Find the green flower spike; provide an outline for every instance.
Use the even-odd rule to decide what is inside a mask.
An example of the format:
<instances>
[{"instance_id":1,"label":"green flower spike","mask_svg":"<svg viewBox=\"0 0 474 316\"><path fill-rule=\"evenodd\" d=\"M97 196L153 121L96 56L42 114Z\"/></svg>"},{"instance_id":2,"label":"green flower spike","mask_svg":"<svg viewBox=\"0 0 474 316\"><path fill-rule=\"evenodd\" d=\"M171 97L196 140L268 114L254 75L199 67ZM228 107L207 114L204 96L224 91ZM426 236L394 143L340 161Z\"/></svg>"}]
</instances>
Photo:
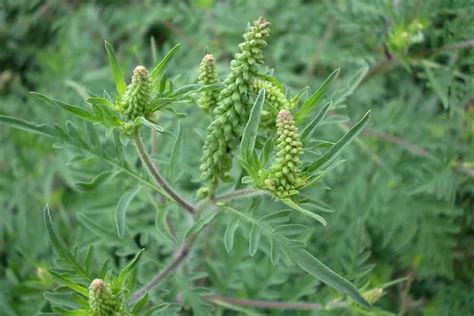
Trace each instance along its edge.
<instances>
[{"instance_id":1,"label":"green flower spike","mask_svg":"<svg viewBox=\"0 0 474 316\"><path fill-rule=\"evenodd\" d=\"M284 109L291 109L291 104L282 91L276 86L272 83L264 80L257 79L252 82L252 92L256 94L262 89L266 89L266 101L278 112ZM261 120L262 124L267 128L273 130L275 122L275 115L272 115L272 111L266 110L262 110Z\"/></svg>"},{"instance_id":2,"label":"green flower spike","mask_svg":"<svg viewBox=\"0 0 474 316\"><path fill-rule=\"evenodd\" d=\"M200 65L200 71L198 80L199 84L208 85L214 84L218 82L218 77L216 69L215 57L211 54L206 54L203 58ZM218 91L214 89L201 92L200 99L199 97L198 103L201 108L210 115L217 105L219 93Z\"/></svg>"},{"instance_id":3,"label":"green flower spike","mask_svg":"<svg viewBox=\"0 0 474 316\"><path fill-rule=\"evenodd\" d=\"M143 116L145 117L151 114L150 104L152 81L149 73L144 66L137 66L134 70L131 84L129 84L120 103L120 109L122 113L126 115L128 120L132 120L139 116Z\"/></svg>"},{"instance_id":4,"label":"green flower spike","mask_svg":"<svg viewBox=\"0 0 474 316\"><path fill-rule=\"evenodd\" d=\"M243 36L244 40L239 46L241 52L236 54L234 59L230 64L230 73L224 82L225 88L220 92L217 106L213 112L213 120L207 129L208 134L203 149L203 154L201 162L201 179L210 183L209 187L205 190L208 195L212 196L220 178L224 180L229 177L227 173L230 170L232 162L232 152L234 149L242 127L248 119L250 109L249 102L249 93L251 89L252 79L253 74L257 72L257 66L263 63L263 57L262 50L267 44L265 40L270 34L269 26L271 24L263 18L258 18Z\"/></svg>"},{"instance_id":5,"label":"green flower spike","mask_svg":"<svg viewBox=\"0 0 474 316\"><path fill-rule=\"evenodd\" d=\"M94 279L91 283L89 287L89 311L91 316L106 316L119 315L116 313L120 311L120 302L114 296L109 286L106 282L101 279Z\"/></svg>"},{"instance_id":6,"label":"green flower spike","mask_svg":"<svg viewBox=\"0 0 474 316\"><path fill-rule=\"evenodd\" d=\"M277 146L279 150L274 163L271 168L264 181L265 189L270 191L279 198L285 198L298 192L297 189L305 183L301 178L301 172L300 167L302 163L300 157L302 153L302 144L299 138L298 131L291 113L287 110L281 110L278 114L276 122L278 139L277 140Z\"/></svg>"}]
</instances>

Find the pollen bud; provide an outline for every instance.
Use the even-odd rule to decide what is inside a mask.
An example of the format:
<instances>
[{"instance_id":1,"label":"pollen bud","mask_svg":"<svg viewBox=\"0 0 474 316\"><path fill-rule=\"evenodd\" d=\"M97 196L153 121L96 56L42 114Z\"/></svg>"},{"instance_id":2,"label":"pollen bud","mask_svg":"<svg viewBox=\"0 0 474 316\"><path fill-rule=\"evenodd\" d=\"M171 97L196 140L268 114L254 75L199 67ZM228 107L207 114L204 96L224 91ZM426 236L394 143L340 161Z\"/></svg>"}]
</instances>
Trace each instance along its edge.
<instances>
[{"instance_id":1,"label":"pollen bud","mask_svg":"<svg viewBox=\"0 0 474 316\"><path fill-rule=\"evenodd\" d=\"M203 58L200 65L198 83L205 85L209 85L214 84L218 82L218 77L216 68L215 57L211 54L206 54ZM219 93L216 89L210 90L202 91L198 100L198 105L206 112L211 115L213 110L217 105Z\"/></svg>"},{"instance_id":2,"label":"pollen bud","mask_svg":"<svg viewBox=\"0 0 474 316\"><path fill-rule=\"evenodd\" d=\"M300 157L302 153L302 144L300 140L297 128L292 115L288 110L284 109L279 112L276 120L277 130L277 146L278 150L275 161L270 169L266 179L263 181L265 188L280 198L285 198L297 192L297 189L305 183L301 178L300 169L301 161Z\"/></svg>"},{"instance_id":3,"label":"pollen bud","mask_svg":"<svg viewBox=\"0 0 474 316\"><path fill-rule=\"evenodd\" d=\"M119 300L114 296L108 284L104 280L100 279L94 279L91 283L89 287L89 312L91 316L110 316L117 315L121 308Z\"/></svg>"},{"instance_id":4,"label":"pollen bud","mask_svg":"<svg viewBox=\"0 0 474 316\"><path fill-rule=\"evenodd\" d=\"M120 103L120 109L122 113L126 115L128 120L132 120L139 116L143 116L145 117L151 114L150 102L152 86L150 74L145 67L139 65L134 70L131 83L128 86Z\"/></svg>"}]
</instances>

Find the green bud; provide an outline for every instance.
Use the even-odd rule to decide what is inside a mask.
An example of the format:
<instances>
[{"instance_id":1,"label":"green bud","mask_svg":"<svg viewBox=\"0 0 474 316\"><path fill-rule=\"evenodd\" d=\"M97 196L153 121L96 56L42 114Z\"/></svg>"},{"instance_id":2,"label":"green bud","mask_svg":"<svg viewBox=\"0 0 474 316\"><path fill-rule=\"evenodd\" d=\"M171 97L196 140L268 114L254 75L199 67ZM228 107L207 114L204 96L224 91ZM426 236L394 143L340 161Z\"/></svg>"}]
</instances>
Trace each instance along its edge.
<instances>
[{"instance_id":1,"label":"green bud","mask_svg":"<svg viewBox=\"0 0 474 316\"><path fill-rule=\"evenodd\" d=\"M219 180L227 180L229 177L228 172L232 165L232 153L236 146L242 127L248 119L250 109L248 92L251 88L252 75L258 71L257 66L263 63L262 56L262 50L267 44L265 40L270 34L269 26L271 24L263 18L258 18L244 35L244 42L239 45L241 52L235 55L235 59L230 64L230 73L224 81L226 86L219 94L217 106L213 112L213 120L209 126L207 131L207 135L203 150L203 154L201 162L201 179L209 183L207 192L212 196Z\"/></svg>"},{"instance_id":2,"label":"green bud","mask_svg":"<svg viewBox=\"0 0 474 316\"><path fill-rule=\"evenodd\" d=\"M105 281L101 279L94 279L91 283L89 287L89 312L91 316L110 316L117 315L117 312L120 312L121 308L120 302L117 298L112 292L109 285Z\"/></svg>"},{"instance_id":3,"label":"green bud","mask_svg":"<svg viewBox=\"0 0 474 316\"><path fill-rule=\"evenodd\" d=\"M302 153L302 144L299 138L298 131L291 113L285 109L279 112L276 121L278 138L277 143L278 152L275 161L266 176L263 182L264 188L270 191L279 198L285 198L296 192L298 188L302 186L304 182L301 178L301 171L300 169L301 161L300 157Z\"/></svg>"},{"instance_id":4,"label":"green bud","mask_svg":"<svg viewBox=\"0 0 474 316\"><path fill-rule=\"evenodd\" d=\"M257 79L252 82L251 90L254 94L258 94L261 89L266 89L266 101L271 104L272 107L278 111L291 108L291 104L281 89L276 86L272 83L264 80ZM270 130L275 130L275 116L271 111L265 111L266 115L262 115L261 120L261 124L265 129Z\"/></svg>"},{"instance_id":5,"label":"green bud","mask_svg":"<svg viewBox=\"0 0 474 316\"><path fill-rule=\"evenodd\" d=\"M206 54L203 58L200 65L200 71L198 80L199 84L208 85L214 84L218 82L218 78L214 56L210 54ZM213 110L217 105L217 102L219 94L218 90L208 90L206 91L202 91L198 100L198 105L209 114L211 114Z\"/></svg>"},{"instance_id":6,"label":"green bud","mask_svg":"<svg viewBox=\"0 0 474 316\"><path fill-rule=\"evenodd\" d=\"M151 114L150 102L152 86L152 81L149 73L144 66L137 66L133 72L132 81L128 86L120 103L120 111L127 116L127 119L132 120L139 116L143 116L145 117Z\"/></svg>"}]
</instances>

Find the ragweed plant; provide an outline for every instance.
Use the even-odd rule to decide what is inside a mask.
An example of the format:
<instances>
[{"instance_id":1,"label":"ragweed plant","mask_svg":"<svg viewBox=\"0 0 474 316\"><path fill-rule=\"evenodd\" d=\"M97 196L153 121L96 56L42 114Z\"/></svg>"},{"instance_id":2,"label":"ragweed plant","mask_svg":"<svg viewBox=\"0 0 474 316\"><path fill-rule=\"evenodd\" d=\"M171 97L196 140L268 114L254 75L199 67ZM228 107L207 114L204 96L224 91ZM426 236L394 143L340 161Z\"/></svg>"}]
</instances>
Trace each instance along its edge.
<instances>
[{"instance_id":1,"label":"ragweed plant","mask_svg":"<svg viewBox=\"0 0 474 316\"><path fill-rule=\"evenodd\" d=\"M170 314L181 309L191 308L196 315L207 315L212 307L209 303L222 304L238 310L237 304L260 307L258 302L227 298L211 292L227 290L215 284L215 277L198 274L200 267L194 262L189 263L190 273L185 279L177 273L165 287L163 282L184 263L202 242L202 233L207 225L218 225L218 216L227 216L225 232L218 229L214 233L222 233L223 246L229 253L233 250L238 229L248 240L249 256L254 257L259 249L275 267L294 267L339 291L323 308L370 308L368 293L373 293L373 289L363 289L365 294L305 249L307 225L292 222L287 206L303 215L297 221L317 220L325 225L327 221L315 211L327 211L325 204L310 198L306 191L319 184L324 175L342 162L336 157L361 131L368 122L369 112L336 142L325 142L325 147L318 148L314 135L330 110L337 110L329 98L323 106L317 107L340 70L335 70L320 87L307 98L302 92L291 98L287 97L282 84L259 67L264 63L263 49L270 34L270 23L261 17L249 27L230 67L229 74L222 83L218 82L214 57L207 54L201 62L199 82L177 88L166 72L166 67L180 47L176 46L148 72L145 66L136 66L127 87L125 76L111 44L105 44L115 83L116 93L106 92L103 96L91 95L87 100L88 106L72 105L34 92L39 99L63 109L75 116L75 120L64 125L46 126L7 116L0 116L0 123L48 137L74 151L78 155L72 158L70 164L92 159L103 161L105 168L90 181L76 184L83 190L92 190L116 177L129 177L135 184L118 199L114 214L115 232L81 213L78 217L85 227L106 238L112 244L120 246L128 259L112 267L107 260L100 264L95 260L93 247L76 250L68 246L56 233L48 206L44 211L44 220L50 240L60 260L49 271L60 286L57 291L69 293L67 305L49 295L53 312L80 315L152 315L160 310ZM193 201L174 186L176 180L169 177L182 167L176 163L185 149L180 145L183 137L180 128L176 134L165 128L166 120L174 126L178 120L186 120L176 107L182 103L194 103L195 99L203 110L212 113L202 149L201 170L201 200ZM127 210L134 202L148 208L146 199L157 209L156 224L159 235L153 247L165 246L173 249L167 264L154 275L139 270L157 266L156 258L143 249L137 249L137 242L129 236ZM164 175L155 162L163 160L151 154L142 136L150 134L163 138L172 137L174 145ZM175 218L167 217L168 210L176 208L185 211L177 214ZM238 189L229 189L221 180L231 180ZM201 290L197 281L203 278L208 290ZM259 208L259 204L274 203L273 208ZM344 99L354 90L354 86L342 93ZM130 141L134 144L135 155L128 150ZM269 124L262 120L265 115L275 123ZM164 290L161 294L153 292L159 285ZM234 171L230 169L235 159L239 162ZM370 295L371 303L377 301ZM146 169L147 177L140 168Z\"/></svg>"}]
</instances>

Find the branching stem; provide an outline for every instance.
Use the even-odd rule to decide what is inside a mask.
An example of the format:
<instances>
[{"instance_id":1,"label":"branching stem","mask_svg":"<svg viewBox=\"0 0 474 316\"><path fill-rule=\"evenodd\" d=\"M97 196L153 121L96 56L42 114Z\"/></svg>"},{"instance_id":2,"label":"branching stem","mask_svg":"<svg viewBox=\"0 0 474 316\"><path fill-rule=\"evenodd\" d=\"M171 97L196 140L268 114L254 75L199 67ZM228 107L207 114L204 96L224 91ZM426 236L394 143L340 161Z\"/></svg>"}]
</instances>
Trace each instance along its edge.
<instances>
[{"instance_id":1,"label":"branching stem","mask_svg":"<svg viewBox=\"0 0 474 316\"><path fill-rule=\"evenodd\" d=\"M206 199L201 201L196 205L195 210L198 212L203 209L212 204L234 200L253 197L266 194L270 194L267 192L262 190L250 189L243 189L239 190L233 191L218 195L211 199Z\"/></svg>"},{"instance_id":2,"label":"branching stem","mask_svg":"<svg viewBox=\"0 0 474 316\"><path fill-rule=\"evenodd\" d=\"M145 148L137 129L134 133L133 138L137 151L144 165L150 174L155 180L163 189L168 195L187 211L192 214L194 213L195 207L179 195L166 181L160 173L155 165L151 160Z\"/></svg>"},{"instance_id":3,"label":"branching stem","mask_svg":"<svg viewBox=\"0 0 474 316\"><path fill-rule=\"evenodd\" d=\"M189 242L185 243L176 250L173 260L161 271L152 279L144 286L134 293L130 300L130 304L134 304L139 300L148 292L153 289L161 283L167 276L181 265L187 257L190 251L193 242L190 240Z\"/></svg>"}]
</instances>

